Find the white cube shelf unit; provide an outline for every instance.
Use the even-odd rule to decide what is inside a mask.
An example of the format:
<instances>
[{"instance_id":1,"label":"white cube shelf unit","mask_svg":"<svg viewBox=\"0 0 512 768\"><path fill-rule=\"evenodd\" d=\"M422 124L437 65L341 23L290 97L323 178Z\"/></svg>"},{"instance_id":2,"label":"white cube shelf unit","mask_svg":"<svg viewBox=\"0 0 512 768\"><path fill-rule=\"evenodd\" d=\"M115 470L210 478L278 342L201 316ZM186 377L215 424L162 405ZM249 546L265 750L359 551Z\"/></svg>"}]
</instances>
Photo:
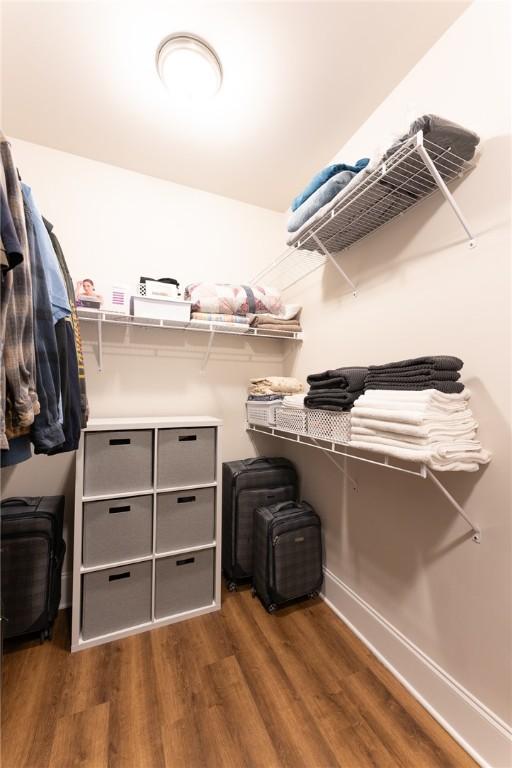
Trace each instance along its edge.
<instances>
[{"instance_id":1,"label":"white cube shelf unit","mask_svg":"<svg viewBox=\"0 0 512 768\"><path fill-rule=\"evenodd\" d=\"M76 459L72 633L72 652L221 609L221 481L220 436L222 422L214 417L185 417L92 419L83 433Z\"/></svg>"}]
</instances>

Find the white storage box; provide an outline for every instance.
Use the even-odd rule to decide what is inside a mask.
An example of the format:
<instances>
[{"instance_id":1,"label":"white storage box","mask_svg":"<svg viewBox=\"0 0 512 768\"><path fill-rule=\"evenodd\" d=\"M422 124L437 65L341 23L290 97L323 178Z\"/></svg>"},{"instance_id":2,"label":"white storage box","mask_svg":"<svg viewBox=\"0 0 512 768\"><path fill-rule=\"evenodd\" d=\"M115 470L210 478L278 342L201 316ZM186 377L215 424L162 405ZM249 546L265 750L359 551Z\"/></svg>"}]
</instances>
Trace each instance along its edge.
<instances>
[{"instance_id":1,"label":"white storage box","mask_svg":"<svg viewBox=\"0 0 512 768\"><path fill-rule=\"evenodd\" d=\"M307 409L307 434L313 437L341 443L349 443L350 439L350 434L351 416L350 412L333 411L322 409Z\"/></svg>"},{"instance_id":2,"label":"white storage box","mask_svg":"<svg viewBox=\"0 0 512 768\"><path fill-rule=\"evenodd\" d=\"M191 307L191 302L189 301L142 297L138 296L132 296L131 303L131 314L136 317L179 321L186 322L190 321Z\"/></svg>"},{"instance_id":3,"label":"white storage box","mask_svg":"<svg viewBox=\"0 0 512 768\"><path fill-rule=\"evenodd\" d=\"M305 434L306 432L306 413L304 409L289 407L278 407L276 410L276 428L296 433Z\"/></svg>"},{"instance_id":4,"label":"white storage box","mask_svg":"<svg viewBox=\"0 0 512 768\"><path fill-rule=\"evenodd\" d=\"M266 426L274 426L276 422L276 409L282 405L282 400L277 400L273 401L246 401L247 423L252 424Z\"/></svg>"}]
</instances>

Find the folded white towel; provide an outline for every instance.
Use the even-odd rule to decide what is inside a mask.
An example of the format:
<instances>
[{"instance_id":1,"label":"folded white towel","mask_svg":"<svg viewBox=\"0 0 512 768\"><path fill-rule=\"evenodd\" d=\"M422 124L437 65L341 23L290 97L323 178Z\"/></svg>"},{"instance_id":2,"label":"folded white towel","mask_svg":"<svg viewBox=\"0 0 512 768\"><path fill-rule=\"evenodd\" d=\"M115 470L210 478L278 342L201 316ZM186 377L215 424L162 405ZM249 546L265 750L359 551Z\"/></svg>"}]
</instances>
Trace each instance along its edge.
<instances>
[{"instance_id":1,"label":"folded white towel","mask_svg":"<svg viewBox=\"0 0 512 768\"><path fill-rule=\"evenodd\" d=\"M305 394L300 395L298 394L296 395L289 395L284 397L282 403L284 407L299 409L304 409L304 402Z\"/></svg>"},{"instance_id":2,"label":"folded white towel","mask_svg":"<svg viewBox=\"0 0 512 768\"><path fill-rule=\"evenodd\" d=\"M460 431L456 433L436 432L426 436L418 435L411 435L390 431L388 432L351 425L351 433L354 439L365 439L369 437L373 438L384 444L389 441L397 442L398 441L405 444L427 446L439 442L444 442L458 440L473 440L476 436L476 430Z\"/></svg>"},{"instance_id":3,"label":"folded white towel","mask_svg":"<svg viewBox=\"0 0 512 768\"><path fill-rule=\"evenodd\" d=\"M401 422L357 417L352 410L351 423L352 429L363 428L366 432L371 431L379 434L388 433L417 437L428 437L438 434L455 435L478 430L478 424L471 415L463 412L459 414L453 414L449 419L425 421L420 426Z\"/></svg>"},{"instance_id":4,"label":"folded white towel","mask_svg":"<svg viewBox=\"0 0 512 768\"><path fill-rule=\"evenodd\" d=\"M480 464L488 463L491 458L491 453L482 448L471 450L461 450L455 446L451 447L438 448L434 454L430 449L413 449L390 445L383 445L366 440L351 440L350 445L356 449L366 450L408 461L423 463L433 469L443 471L477 471Z\"/></svg>"},{"instance_id":5,"label":"folded white towel","mask_svg":"<svg viewBox=\"0 0 512 768\"><path fill-rule=\"evenodd\" d=\"M445 393L435 389L415 390L383 390L375 389L366 391L358 400L371 399L379 399L403 401L407 402L412 401L420 402L425 401L443 403L452 403L458 401L466 401L470 399L471 395L469 388L465 387L462 393Z\"/></svg>"},{"instance_id":6,"label":"folded white towel","mask_svg":"<svg viewBox=\"0 0 512 768\"><path fill-rule=\"evenodd\" d=\"M440 423L449 422L452 416L450 412L446 413L428 409L424 410L385 409L380 407L364 407L356 408L354 407L352 411L352 417L364 419L372 419L414 425L422 425L430 423ZM470 409L461 412L472 417Z\"/></svg>"}]
</instances>

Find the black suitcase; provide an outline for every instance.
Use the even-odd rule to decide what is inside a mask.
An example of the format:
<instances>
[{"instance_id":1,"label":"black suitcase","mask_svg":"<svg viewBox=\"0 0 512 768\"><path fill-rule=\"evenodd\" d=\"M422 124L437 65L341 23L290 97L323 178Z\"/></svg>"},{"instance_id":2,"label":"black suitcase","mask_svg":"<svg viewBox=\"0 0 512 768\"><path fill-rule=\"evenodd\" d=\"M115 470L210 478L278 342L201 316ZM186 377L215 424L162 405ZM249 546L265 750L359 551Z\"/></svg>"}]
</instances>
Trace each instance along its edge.
<instances>
[{"instance_id":1,"label":"black suitcase","mask_svg":"<svg viewBox=\"0 0 512 768\"><path fill-rule=\"evenodd\" d=\"M272 613L281 605L306 597L316 597L323 581L322 560L321 525L320 518L307 502L285 502L267 506L262 506L255 510L253 540L254 547L253 558L253 594L258 596L268 611Z\"/></svg>"},{"instance_id":2,"label":"black suitcase","mask_svg":"<svg viewBox=\"0 0 512 768\"><path fill-rule=\"evenodd\" d=\"M222 559L223 569L230 590L236 589L237 582L251 579L252 574L252 535L254 510L259 506L287 500L294 500L298 498L298 477L293 464L285 458L270 458L261 457L223 463L223 480Z\"/></svg>"},{"instance_id":3,"label":"black suitcase","mask_svg":"<svg viewBox=\"0 0 512 768\"><path fill-rule=\"evenodd\" d=\"M34 633L40 633L41 640L51 637L52 624L57 614L61 595L61 579L62 565L66 547L63 538L64 496L10 498L3 501L0 507L1 521L1 574L3 629L5 638Z\"/></svg>"}]
</instances>

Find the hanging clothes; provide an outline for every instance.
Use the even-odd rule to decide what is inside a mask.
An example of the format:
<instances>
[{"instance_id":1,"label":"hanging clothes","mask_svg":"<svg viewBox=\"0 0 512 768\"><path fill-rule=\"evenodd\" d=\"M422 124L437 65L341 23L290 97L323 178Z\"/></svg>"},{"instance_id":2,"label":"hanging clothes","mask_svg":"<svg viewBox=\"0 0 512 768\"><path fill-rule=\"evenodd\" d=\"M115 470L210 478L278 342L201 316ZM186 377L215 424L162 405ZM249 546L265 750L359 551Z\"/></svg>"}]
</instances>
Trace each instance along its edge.
<instances>
[{"instance_id":1,"label":"hanging clothes","mask_svg":"<svg viewBox=\"0 0 512 768\"><path fill-rule=\"evenodd\" d=\"M73 284L61 246L53 228L53 224L43 216L43 222L47 230L57 257L63 278L66 286L67 294L71 310L71 322L74 334L74 339L78 370L80 401L80 423L82 428L86 428L89 415L89 409L87 397L84 360L80 327L76 306L74 289Z\"/></svg>"},{"instance_id":2,"label":"hanging clothes","mask_svg":"<svg viewBox=\"0 0 512 768\"><path fill-rule=\"evenodd\" d=\"M7 438L8 423L14 430L28 432L40 408L36 390L35 375L35 358L30 264L27 258L27 237L21 189L10 146L4 134L0 131L0 154L2 169L1 183L6 197L23 258L15 267L4 274L2 284L2 317L1 330L2 358L5 375L6 389L2 388L2 397L5 393L5 422L2 418L2 430L0 434L0 445L4 448L8 447Z\"/></svg>"}]
</instances>

